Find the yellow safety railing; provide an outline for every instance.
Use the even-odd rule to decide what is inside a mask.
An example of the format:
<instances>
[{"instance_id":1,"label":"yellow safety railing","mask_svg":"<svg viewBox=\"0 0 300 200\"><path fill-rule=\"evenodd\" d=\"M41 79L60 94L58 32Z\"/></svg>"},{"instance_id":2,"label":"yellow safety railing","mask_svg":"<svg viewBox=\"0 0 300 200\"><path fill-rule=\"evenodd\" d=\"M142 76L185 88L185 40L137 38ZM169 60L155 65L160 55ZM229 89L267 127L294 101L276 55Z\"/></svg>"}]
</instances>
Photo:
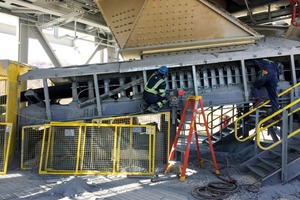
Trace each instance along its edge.
<instances>
[{"instance_id":1,"label":"yellow safety railing","mask_svg":"<svg viewBox=\"0 0 300 200\"><path fill-rule=\"evenodd\" d=\"M259 122L256 128L256 133L261 133L277 123L278 123L278 120L271 123L266 126L262 127L261 126L269 120L281 113L284 111L282 110L287 110L299 103L300 103L300 99L297 99L283 108L284 109L279 110L271 115L265 118ZM267 147L263 147L260 142L261 134L257 134L257 145L260 149L265 150L267 150L271 149L279 144L283 143L282 142L282 140L279 140L271 145ZM300 132L300 128L298 128L298 129L289 134L288 134L287 138L291 138L292 137ZM300 111L300 107L296 109L289 113L288 112L288 116L290 116L296 112Z\"/></svg>"},{"instance_id":2,"label":"yellow safety railing","mask_svg":"<svg viewBox=\"0 0 300 200\"><path fill-rule=\"evenodd\" d=\"M132 125L137 124L144 125L142 124L156 125L159 131L156 134L157 138L156 143L156 150L155 161L158 165L167 163L166 162L169 154L170 148L170 143L174 141L170 141L170 129L171 123L170 112L160 112L158 113L152 113L133 115L123 116L104 118L94 119L93 118L92 123L104 124L128 124Z\"/></svg>"},{"instance_id":3,"label":"yellow safety railing","mask_svg":"<svg viewBox=\"0 0 300 200\"><path fill-rule=\"evenodd\" d=\"M156 127L151 125L108 124L86 123L81 123L75 122L71 124L70 122L64 123L59 123L45 124L45 127L50 127L44 129L43 139L41 149L39 171L40 174L76 174L80 175L87 174L129 174L136 175L144 174L154 175L155 153Z\"/></svg>"},{"instance_id":4,"label":"yellow safety railing","mask_svg":"<svg viewBox=\"0 0 300 200\"><path fill-rule=\"evenodd\" d=\"M235 131L234 129L235 137L236 139L241 142L244 142L256 136L256 132L254 132L248 136L244 138L240 138L238 135L238 122L247 116L248 116L253 113L258 109L266 105L271 101L269 100L263 103L263 104L256 108L252 109L248 112L236 119L235 124ZM298 83L284 91L279 94L278 97L280 97L290 92L299 86L300 86L300 82ZM277 111L271 116L275 116L281 112Z\"/></svg>"},{"instance_id":5,"label":"yellow safety railing","mask_svg":"<svg viewBox=\"0 0 300 200\"><path fill-rule=\"evenodd\" d=\"M41 149L44 130L45 129L50 128L43 125L32 125L30 126L23 126L22 129L22 133L21 154L21 169L24 170L28 170L33 168L39 166L39 164Z\"/></svg>"},{"instance_id":6,"label":"yellow safety railing","mask_svg":"<svg viewBox=\"0 0 300 200\"><path fill-rule=\"evenodd\" d=\"M10 147L11 143L12 131L12 123L0 123L0 174L6 174L7 172L8 163L9 159Z\"/></svg>"},{"instance_id":7,"label":"yellow safety railing","mask_svg":"<svg viewBox=\"0 0 300 200\"><path fill-rule=\"evenodd\" d=\"M211 131L211 135L213 132L212 130L222 125L223 121L222 120L225 115L229 115L231 112L231 116L228 119L228 120L233 121L233 119L238 115L235 112L236 107L235 106L231 106L233 107L229 109L223 108L223 106L221 106L217 108L212 110L212 111L207 114L207 122ZM221 113L223 114L214 115L214 112L218 111L221 110L223 111ZM224 113L223 110L227 109L226 110ZM200 117L201 116L197 117L200 118Z\"/></svg>"},{"instance_id":8,"label":"yellow safety railing","mask_svg":"<svg viewBox=\"0 0 300 200\"><path fill-rule=\"evenodd\" d=\"M54 153L56 153L55 148L62 148L54 144L55 138L55 134L51 134L58 131L57 123L61 127L67 124L70 128L75 125L83 124L83 121L56 122L52 121L51 126L47 125L40 125L22 126L21 165L21 169L26 170L38 167L43 158L43 170L49 171L55 174L55 170L51 168L55 163L55 158ZM156 143L152 146L155 150L155 155L152 156L155 160L155 164L159 166L165 164L169 152L170 128L170 112L164 112L162 113L154 113L139 115L121 116L117 117L93 119L92 123L95 123L95 127L99 124L116 124L121 125L125 124L134 126L137 125L154 125L156 128L155 140L151 139L149 142L148 146L154 142ZM92 145L82 146L79 153L80 161L78 164L78 168L97 172L94 173L101 173L98 171L112 173L112 171L105 171L108 166L95 170L92 166L91 168L83 167L87 164L82 161L86 161L87 156L85 152L92 152L90 155L90 166L99 164L97 160L105 159L108 163L114 155L106 155L110 158L106 158L103 154L103 150L97 152L97 144L90 144ZM118 151L116 155L124 155L130 153L122 150L123 147L119 141L125 136L122 136L128 134L128 148L134 148L134 138L133 129L123 127L118 129L117 138L116 142ZM122 165L119 163L123 162L121 157L116 157L116 169L110 168L116 172L122 170ZM86 127L83 126L80 142L82 144L87 144L88 137L83 137L87 131ZM98 137L94 134L90 134L90 139L96 141ZM133 158L138 156L136 154L140 151L132 150ZM41 156L42 141L45 141L42 158ZM68 140L64 146L68 149ZM76 162L74 162L74 170L76 167ZM76 139L76 149L78 145L78 143ZM78 155L73 154L75 159ZM112 139L115 134L116 133L112 133ZM127 130L126 134L121 133ZM147 160L143 156L142 160Z\"/></svg>"}]
</instances>

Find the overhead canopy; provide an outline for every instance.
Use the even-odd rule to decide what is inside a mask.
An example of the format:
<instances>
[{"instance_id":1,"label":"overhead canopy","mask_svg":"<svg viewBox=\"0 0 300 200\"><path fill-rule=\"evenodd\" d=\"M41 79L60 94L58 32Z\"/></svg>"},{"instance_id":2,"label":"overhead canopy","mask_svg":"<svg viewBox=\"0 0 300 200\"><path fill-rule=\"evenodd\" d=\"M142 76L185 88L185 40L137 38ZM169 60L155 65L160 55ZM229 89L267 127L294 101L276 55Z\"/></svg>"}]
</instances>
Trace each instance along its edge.
<instances>
[{"instance_id":1,"label":"overhead canopy","mask_svg":"<svg viewBox=\"0 0 300 200\"><path fill-rule=\"evenodd\" d=\"M155 53L167 52L228 46L254 43L257 40L263 36L239 21L224 10L205 0L112 0L97 0L97 4L106 22L113 33L120 47L122 56L126 59L132 59L139 58L143 55Z\"/></svg>"}]
</instances>

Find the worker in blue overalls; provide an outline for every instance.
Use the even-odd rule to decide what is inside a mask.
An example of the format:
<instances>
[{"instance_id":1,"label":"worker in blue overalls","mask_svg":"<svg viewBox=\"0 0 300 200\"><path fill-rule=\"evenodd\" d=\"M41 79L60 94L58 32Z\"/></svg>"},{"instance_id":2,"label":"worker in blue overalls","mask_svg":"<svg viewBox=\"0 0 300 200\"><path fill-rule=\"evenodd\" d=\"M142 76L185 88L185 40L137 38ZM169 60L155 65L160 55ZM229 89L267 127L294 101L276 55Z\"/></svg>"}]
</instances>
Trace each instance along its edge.
<instances>
[{"instance_id":1,"label":"worker in blue overalls","mask_svg":"<svg viewBox=\"0 0 300 200\"><path fill-rule=\"evenodd\" d=\"M168 72L168 68L165 66L161 66L158 70L151 75L146 84L144 88L143 98L148 105L148 106L147 110L151 112L156 112L160 109L168 102L168 98L166 94L166 84L165 79L167 76Z\"/></svg>"},{"instance_id":2,"label":"worker in blue overalls","mask_svg":"<svg viewBox=\"0 0 300 200\"><path fill-rule=\"evenodd\" d=\"M253 106L254 107L256 108L262 104L263 104L263 102L260 90L263 87L265 87L267 91L271 104L272 112L273 113L279 110L279 103L277 91L277 86L279 78L278 66L277 63L268 59L256 59L252 61L252 62L258 66L260 67L261 73L259 77L255 80L252 86L252 92L256 100ZM277 116L277 118L281 118L281 116Z\"/></svg>"}]
</instances>

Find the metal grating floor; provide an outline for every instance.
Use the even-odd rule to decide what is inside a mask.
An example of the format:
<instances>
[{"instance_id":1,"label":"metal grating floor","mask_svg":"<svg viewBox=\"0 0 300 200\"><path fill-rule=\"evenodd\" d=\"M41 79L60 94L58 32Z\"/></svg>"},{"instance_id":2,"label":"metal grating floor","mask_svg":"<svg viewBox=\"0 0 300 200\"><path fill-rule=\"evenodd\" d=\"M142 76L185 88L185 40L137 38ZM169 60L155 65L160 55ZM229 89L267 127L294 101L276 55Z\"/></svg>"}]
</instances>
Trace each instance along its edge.
<instances>
[{"instance_id":1,"label":"metal grating floor","mask_svg":"<svg viewBox=\"0 0 300 200\"><path fill-rule=\"evenodd\" d=\"M72 199L85 200L89 199L98 200L102 199L121 200L134 200L147 199L152 200L163 199L182 200L193 199L190 193L191 189L191 185L186 182L182 183L176 178L171 180L152 183L149 178L129 178L125 176L113 175L77 176L79 177L71 176L49 175L40 175L35 172L15 170L17 171L9 171L9 173L5 175L0 175L0 200L28 199L33 200L43 200ZM70 181L77 179L77 181L67 185ZM83 194L79 194L86 190ZM177 193L181 190L180 194Z\"/></svg>"},{"instance_id":2,"label":"metal grating floor","mask_svg":"<svg viewBox=\"0 0 300 200\"><path fill-rule=\"evenodd\" d=\"M18 169L14 170L9 170L8 174L0 175L0 200L13 200L17 199L30 200L65 200L69 199L76 200L154 200L162 199L167 200L190 200L195 199L191 194L192 190L197 187L206 185L211 182L220 181L211 171L212 165L208 162L204 162L204 168L200 169L193 164L187 171L187 178L184 182L180 182L177 178L156 182L151 182L149 177L127 177L123 175L93 175L81 176L41 175L37 174L36 170L28 171L22 171ZM259 200L274 199L298 199L300 184L300 177L290 183L283 185L279 184L271 187L265 187L259 188L259 193L250 192L242 187L238 191L226 198L226 200L255 199ZM250 184L255 182L254 177L239 172L234 168L221 169L221 175L230 174L237 182L240 185Z\"/></svg>"}]
</instances>

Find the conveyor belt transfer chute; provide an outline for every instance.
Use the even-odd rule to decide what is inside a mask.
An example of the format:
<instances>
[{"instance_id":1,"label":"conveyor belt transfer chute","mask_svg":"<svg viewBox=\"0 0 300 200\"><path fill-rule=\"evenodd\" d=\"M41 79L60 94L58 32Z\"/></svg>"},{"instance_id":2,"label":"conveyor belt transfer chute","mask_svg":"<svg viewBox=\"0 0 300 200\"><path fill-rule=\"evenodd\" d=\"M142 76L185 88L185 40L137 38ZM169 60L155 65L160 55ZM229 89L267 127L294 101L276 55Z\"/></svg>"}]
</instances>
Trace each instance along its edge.
<instances>
[{"instance_id":1,"label":"conveyor belt transfer chute","mask_svg":"<svg viewBox=\"0 0 300 200\"><path fill-rule=\"evenodd\" d=\"M121 50L122 57L127 60L141 57L148 54L179 51L197 49L252 44L262 36L238 20L226 11L205 0L182 0L178 2L177 0L165 0L161 1L153 0L96 0L97 4L100 10L117 41Z\"/></svg>"}]
</instances>

